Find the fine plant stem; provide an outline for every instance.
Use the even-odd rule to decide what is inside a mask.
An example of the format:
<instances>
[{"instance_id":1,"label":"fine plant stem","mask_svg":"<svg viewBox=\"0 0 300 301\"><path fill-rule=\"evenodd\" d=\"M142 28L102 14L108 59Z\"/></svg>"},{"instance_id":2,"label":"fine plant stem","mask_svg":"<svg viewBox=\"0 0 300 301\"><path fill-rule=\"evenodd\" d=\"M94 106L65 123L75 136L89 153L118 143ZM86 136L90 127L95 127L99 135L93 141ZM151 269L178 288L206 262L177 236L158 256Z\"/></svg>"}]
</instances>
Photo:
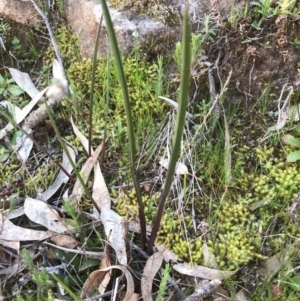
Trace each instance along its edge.
<instances>
[{"instance_id":1,"label":"fine plant stem","mask_svg":"<svg viewBox=\"0 0 300 301\"><path fill-rule=\"evenodd\" d=\"M81 175L72 159L68 150L63 140L53 118L50 107L49 106L45 100L46 109L51 123L53 128L62 147L65 152L67 157L69 161L72 166L77 178L78 178L83 188L85 193L92 202L99 214L100 214L100 209L97 204L92 197Z\"/></svg>"},{"instance_id":2,"label":"fine plant stem","mask_svg":"<svg viewBox=\"0 0 300 301\"><path fill-rule=\"evenodd\" d=\"M50 273L51 277L65 289L72 298L74 298L74 300L79 301L82 299L76 295L64 282L53 273Z\"/></svg>"},{"instance_id":3,"label":"fine plant stem","mask_svg":"<svg viewBox=\"0 0 300 301\"><path fill-rule=\"evenodd\" d=\"M109 87L110 83L110 54L109 41L107 37L107 64L106 68L107 78L106 99L105 118L104 135L103 142L104 140L102 155L102 163L103 163L105 156L105 144L107 135L107 131L108 117L109 108L110 94L109 96L110 91Z\"/></svg>"},{"instance_id":4,"label":"fine plant stem","mask_svg":"<svg viewBox=\"0 0 300 301\"><path fill-rule=\"evenodd\" d=\"M190 42L190 27L189 23L188 12L185 8L183 23L182 50L182 61L180 81L180 88L178 112L176 117L175 130L173 139L173 143L170 161L167 172L165 184L160 199L149 242L147 250L148 254L152 253L152 249L159 230L164 211L166 199L167 199L172 184L176 166L178 159L180 155L180 150L181 142L185 121L186 110L188 102L189 92L190 70L191 57Z\"/></svg>"},{"instance_id":5,"label":"fine plant stem","mask_svg":"<svg viewBox=\"0 0 300 301\"><path fill-rule=\"evenodd\" d=\"M107 28L108 35L110 40L118 74L123 96L126 115L128 136L129 142L129 150L130 168L133 181L135 187L138 206L139 215L141 231L141 248L145 250L146 242L146 223L145 216L140 187L138 176L135 164L136 151L135 148L135 138L134 134L131 109L128 90L126 80L125 74L122 61L117 42L114 30L107 5L105 0L100 0Z\"/></svg>"},{"instance_id":6,"label":"fine plant stem","mask_svg":"<svg viewBox=\"0 0 300 301\"><path fill-rule=\"evenodd\" d=\"M99 40L101 32L103 17L103 15L101 15L101 20L100 18L99 26L97 32L94 50L93 64L92 69L92 74L90 92L90 97L89 116L89 124L88 143L88 156L91 157L92 148L91 143L92 138L93 116L93 112L94 94L95 76L97 64L97 56ZM105 141L105 136L104 139Z\"/></svg>"},{"instance_id":7,"label":"fine plant stem","mask_svg":"<svg viewBox=\"0 0 300 301\"><path fill-rule=\"evenodd\" d=\"M6 115L0 111L0 115L8 120L14 127L19 129L27 138L31 139L36 147L50 158L58 167L61 170L67 175L71 182L75 183L76 181L70 173L58 162L55 159L48 150L43 147L33 139L32 135L28 133L19 125L11 118Z\"/></svg>"}]
</instances>

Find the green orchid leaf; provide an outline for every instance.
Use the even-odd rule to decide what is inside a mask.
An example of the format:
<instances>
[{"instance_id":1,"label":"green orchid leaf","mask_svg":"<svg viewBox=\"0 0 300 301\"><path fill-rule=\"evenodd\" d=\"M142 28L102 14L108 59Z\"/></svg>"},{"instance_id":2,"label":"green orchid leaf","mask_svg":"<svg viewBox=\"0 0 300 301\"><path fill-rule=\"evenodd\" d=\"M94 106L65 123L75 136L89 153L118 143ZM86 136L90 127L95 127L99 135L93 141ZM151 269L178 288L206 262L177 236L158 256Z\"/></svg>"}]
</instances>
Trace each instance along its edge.
<instances>
[{"instance_id":1,"label":"green orchid leaf","mask_svg":"<svg viewBox=\"0 0 300 301\"><path fill-rule=\"evenodd\" d=\"M290 153L287 157L287 161L290 162L295 162L299 160L300 160L300 149L299 151L295 151Z\"/></svg>"},{"instance_id":2,"label":"green orchid leaf","mask_svg":"<svg viewBox=\"0 0 300 301\"><path fill-rule=\"evenodd\" d=\"M300 140L296 138L293 135L287 134L282 137L282 142L287 145L289 145L300 148Z\"/></svg>"},{"instance_id":3,"label":"green orchid leaf","mask_svg":"<svg viewBox=\"0 0 300 301\"><path fill-rule=\"evenodd\" d=\"M287 282L288 286L289 286L296 291L300 291L300 276L295 276L291 278L290 281L291 282Z\"/></svg>"},{"instance_id":4,"label":"green orchid leaf","mask_svg":"<svg viewBox=\"0 0 300 301\"><path fill-rule=\"evenodd\" d=\"M9 152L4 146L0 145L0 162L3 162L7 160L9 156Z\"/></svg>"},{"instance_id":5,"label":"green orchid leaf","mask_svg":"<svg viewBox=\"0 0 300 301\"><path fill-rule=\"evenodd\" d=\"M17 146L18 147L19 144L21 140L22 135L23 135L22 131L18 130L20 131L16 131L13 136L13 138L11 142L12 142L12 146L14 150Z\"/></svg>"},{"instance_id":6,"label":"green orchid leaf","mask_svg":"<svg viewBox=\"0 0 300 301\"><path fill-rule=\"evenodd\" d=\"M1 74L0 77L0 85L3 85L5 82L5 80L3 76Z\"/></svg>"},{"instance_id":7,"label":"green orchid leaf","mask_svg":"<svg viewBox=\"0 0 300 301\"><path fill-rule=\"evenodd\" d=\"M24 92L19 86L15 85L10 85L12 86L9 86L7 90L14 96L18 96L24 93Z\"/></svg>"}]
</instances>

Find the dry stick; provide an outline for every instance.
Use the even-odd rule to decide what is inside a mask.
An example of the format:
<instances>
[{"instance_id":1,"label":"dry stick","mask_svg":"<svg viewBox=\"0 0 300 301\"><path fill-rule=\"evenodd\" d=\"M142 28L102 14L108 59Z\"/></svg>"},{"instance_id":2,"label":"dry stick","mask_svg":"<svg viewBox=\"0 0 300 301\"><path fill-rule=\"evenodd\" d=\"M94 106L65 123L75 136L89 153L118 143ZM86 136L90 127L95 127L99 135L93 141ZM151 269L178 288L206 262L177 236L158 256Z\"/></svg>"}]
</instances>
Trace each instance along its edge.
<instances>
[{"instance_id":1,"label":"dry stick","mask_svg":"<svg viewBox=\"0 0 300 301\"><path fill-rule=\"evenodd\" d=\"M279 131L284 125L286 120L281 120L282 118L282 114L284 111L290 99L294 92L294 90L292 86L290 87L286 87L288 86L287 82L282 88L280 96L278 100L278 119L276 125L268 129L263 138L258 141L261 143L270 137L272 135L268 135L270 131L274 131L275 130ZM283 94L285 90L289 91L289 92L281 108L280 107ZM284 124L283 125L280 123L284 122Z\"/></svg>"},{"instance_id":2,"label":"dry stick","mask_svg":"<svg viewBox=\"0 0 300 301\"><path fill-rule=\"evenodd\" d=\"M105 252L97 252L74 249L63 247L51 243L45 242L42 243L45 244L55 248L58 249L65 251L69 253L73 253L78 254L85 255L91 258L100 259L101 259L105 256Z\"/></svg>"},{"instance_id":3,"label":"dry stick","mask_svg":"<svg viewBox=\"0 0 300 301\"><path fill-rule=\"evenodd\" d=\"M47 18L43 12L35 2L34 0L30 0L33 5L44 21L48 31L51 42L52 45L58 61L61 68L61 72L62 72L65 79L66 79L65 71L63 65L62 59L59 53L57 45L55 41L53 33L51 27Z\"/></svg>"},{"instance_id":4,"label":"dry stick","mask_svg":"<svg viewBox=\"0 0 300 301\"><path fill-rule=\"evenodd\" d=\"M288 95L288 96L285 101L282 107L283 108L280 108L281 102L282 97L286 87L288 86L287 82L286 84L284 84L283 88L282 88L280 96L278 102L278 119L277 124L279 124L281 120L281 114L284 110L289 100L291 91ZM293 92L293 89L290 90Z\"/></svg>"},{"instance_id":5,"label":"dry stick","mask_svg":"<svg viewBox=\"0 0 300 301\"><path fill-rule=\"evenodd\" d=\"M221 281L217 279L215 279L206 284L202 287L195 290L195 292L183 300L186 301L197 301L202 300L213 292L221 283Z\"/></svg>"},{"instance_id":6,"label":"dry stick","mask_svg":"<svg viewBox=\"0 0 300 301\"><path fill-rule=\"evenodd\" d=\"M213 75L213 69L215 68L209 67L208 73L209 89L214 110L214 112L216 119L219 119L220 115L220 107L218 103L217 104L218 99L216 91L215 82Z\"/></svg>"}]
</instances>

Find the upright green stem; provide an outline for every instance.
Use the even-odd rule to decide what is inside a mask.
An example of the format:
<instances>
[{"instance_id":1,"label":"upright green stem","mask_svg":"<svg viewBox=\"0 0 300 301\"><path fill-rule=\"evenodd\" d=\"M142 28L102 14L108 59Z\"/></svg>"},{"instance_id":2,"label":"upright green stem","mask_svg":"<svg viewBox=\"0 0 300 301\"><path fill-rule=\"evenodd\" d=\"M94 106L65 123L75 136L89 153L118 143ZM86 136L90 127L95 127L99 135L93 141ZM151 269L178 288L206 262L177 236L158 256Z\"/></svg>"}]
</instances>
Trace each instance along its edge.
<instances>
[{"instance_id":1,"label":"upright green stem","mask_svg":"<svg viewBox=\"0 0 300 301\"><path fill-rule=\"evenodd\" d=\"M105 145L107 134L108 115L109 110L109 106L110 94L109 96L110 90L109 88L110 84L110 56L109 41L107 37L107 66L106 70L107 78L106 99L105 117L104 136L103 143L104 141L103 148L101 159L102 164L104 162L105 154Z\"/></svg>"},{"instance_id":2,"label":"upright green stem","mask_svg":"<svg viewBox=\"0 0 300 301\"><path fill-rule=\"evenodd\" d=\"M182 49L182 61L180 81L180 88L178 112L177 114L171 156L167 172L165 184L160 199L149 242L147 250L148 254L152 253L152 249L159 230L161 221L163 216L165 205L166 200L169 194L175 172L176 165L180 155L180 149L185 120L186 110L188 102L189 92L190 70L191 55L190 46L190 27L189 23L188 12L185 8L183 24Z\"/></svg>"},{"instance_id":3,"label":"upright green stem","mask_svg":"<svg viewBox=\"0 0 300 301\"><path fill-rule=\"evenodd\" d=\"M141 231L141 248L145 250L146 240L146 223L140 187L138 176L135 164L136 151L135 148L135 139L132 120L131 108L130 103L125 74L122 61L117 42L114 30L107 5L105 0L100 0L106 24L108 35L111 42L113 54L114 54L115 61L121 87L123 96L127 122L127 128L129 144L129 151L130 167L131 173L133 180L137 199Z\"/></svg>"},{"instance_id":4,"label":"upright green stem","mask_svg":"<svg viewBox=\"0 0 300 301\"><path fill-rule=\"evenodd\" d=\"M91 143L92 137L93 110L94 96L94 94L95 76L97 64L97 56L99 40L101 32L102 23L103 19L103 15L101 15L101 19L100 20L95 42L94 53L92 71L91 85L90 89L90 93L89 122L89 126L88 141L89 145L88 150L88 155L90 158L92 149Z\"/></svg>"}]
</instances>

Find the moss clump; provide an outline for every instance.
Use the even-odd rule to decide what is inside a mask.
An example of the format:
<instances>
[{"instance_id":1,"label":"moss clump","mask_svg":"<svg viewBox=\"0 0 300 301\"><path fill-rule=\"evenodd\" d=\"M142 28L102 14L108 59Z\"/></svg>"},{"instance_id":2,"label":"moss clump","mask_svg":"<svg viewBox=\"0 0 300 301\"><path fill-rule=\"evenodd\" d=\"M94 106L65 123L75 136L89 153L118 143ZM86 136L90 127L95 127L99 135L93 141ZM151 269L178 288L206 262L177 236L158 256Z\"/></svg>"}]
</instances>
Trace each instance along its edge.
<instances>
[{"instance_id":1,"label":"moss clump","mask_svg":"<svg viewBox=\"0 0 300 301\"><path fill-rule=\"evenodd\" d=\"M248 225L255 219L255 217L250 211L247 206L247 202L243 200L241 200L236 203L228 202L224 203L226 204L222 207L222 210L217 213L217 216L218 224L221 225L222 231L235 231L247 226Z\"/></svg>"},{"instance_id":2,"label":"moss clump","mask_svg":"<svg viewBox=\"0 0 300 301\"><path fill-rule=\"evenodd\" d=\"M258 259L265 259L272 254L277 253L281 248L283 243L290 237L299 237L300 233L299 227L293 223L285 209L290 205L296 192L300 178L297 171L299 165L282 162L285 160L284 152L276 153L274 149L256 149L255 151L260 164L256 170L260 173L250 173L238 181L238 190L234 189L234 194L231 189L221 204L215 205L215 217L216 222L206 235L210 252L214 255L219 269L225 270L232 270L246 264L250 261ZM194 230L192 218L188 215L184 217L180 217L173 213L166 213L163 218L162 225L157 244L163 244L180 258L194 265L204 265L203 254L203 237L199 238ZM124 214L133 211L132 207L128 206L129 210L125 209L124 203L119 205L120 210L124 210ZM264 203L259 201L268 199L271 201ZM276 231L276 235L272 235L271 229ZM137 218L137 212L133 217Z\"/></svg>"},{"instance_id":3,"label":"moss clump","mask_svg":"<svg viewBox=\"0 0 300 301\"><path fill-rule=\"evenodd\" d=\"M252 173L239 182L243 188L251 182L251 186L246 188L252 192L252 194L247 196L248 202L252 202L267 198L272 199L276 199L280 201L285 201L285 198L291 197L298 192L297 184L300 179L300 175L298 171L298 163L288 163L283 161L285 154L282 152L276 155L273 148L268 149L264 148L262 149L256 148L257 157L260 161L261 174L258 176L254 173Z\"/></svg>"},{"instance_id":4,"label":"moss clump","mask_svg":"<svg viewBox=\"0 0 300 301\"><path fill-rule=\"evenodd\" d=\"M131 109L137 138L144 144L144 138L148 136L157 127L155 119L163 117L164 105L156 96L157 76L157 65L153 63L152 64L142 61L135 57L124 59L124 66L127 77L128 90L131 102ZM113 151L127 143L127 133L126 128L127 124L122 93L116 69L113 60L110 62L109 87L107 85L107 61L100 58L97 62L95 86L95 96L93 116L93 138L97 141L103 139L105 126L106 96L107 90L109 90L109 101L107 131L111 137L109 143ZM80 61L73 63L67 71L68 80L72 83L77 94L81 99L79 104L80 108L80 113L88 115L88 103L84 100L89 100L90 96L90 92L92 65L91 59L83 59ZM88 122L88 118L78 118L76 124L86 136L87 134ZM107 154L110 155L110 150Z\"/></svg>"},{"instance_id":5,"label":"moss clump","mask_svg":"<svg viewBox=\"0 0 300 301\"><path fill-rule=\"evenodd\" d=\"M203 250L202 249L202 238L187 239L185 234L190 233L193 228L192 218L189 216L182 218L177 218L172 214L166 213L163 218L162 227L159 233L157 244L164 244L166 247L174 252L178 258L185 260L191 264L196 265L202 263ZM134 189L119 197L116 207L116 211L122 216L126 216L128 220L138 220L138 207L136 199L136 193ZM145 215L147 224L152 225L156 212L156 205L159 199L159 194L153 194L152 196L148 195L143 195L142 200L145 206Z\"/></svg>"},{"instance_id":6,"label":"moss clump","mask_svg":"<svg viewBox=\"0 0 300 301\"><path fill-rule=\"evenodd\" d=\"M166 213L163 218L162 225L157 242L158 245L164 244L167 248L171 250L175 253L177 257L186 261L193 265L197 265L202 263L203 251L203 246L202 239L198 237L194 239L190 238L191 234L193 231L193 222L191 216L177 217L170 213Z\"/></svg>"},{"instance_id":7,"label":"moss clump","mask_svg":"<svg viewBox=\"0 0 300 301\"><path fill-rule=\"evenodd\" d=\"M263 201L262 206L258 205L256 215L259 217L263 230L267 230L271 221L276 217L279 227L286 223L289 219L284 209L288 207L299 191L299 187L300 175L298 170L299 168L299 163L292 163L284 162L286 154L282 151L276 155L273 148L267 150L268 149L256 149L257 156L260 161L260 174L251 173L239 181L239 185L243 190L247 191L244 197L245 202L247 202L249 206Z\"/></svg>"},{"instance_id":8,"label":"moss clump","mask_svg":"<svg viewBox=\"0 0 300 301\"><path fill-rule=\"evenodd\" d=\"M209 245L212 251L212 253L216 255L216 261L219 265L220 268L225 268L230 270L235 269L241 265L245 264L256 257L261 256L256 253L261 245L260 239L257 235L258 230L258 226L255 222L255 215L249 210L247 202L240 197L236 200L229 198L224 200L219 211L216 215L217 224L215 226L217 230L209 241Z\"/></svg>"},{"instance_id":9,"label":"moss clump","mask_svg":"<svg viewBox=\"0 0 300 301\"><path fill-rule=\"evenodd\" d=\"M299 190L298 185L300 180L299 167L298 163L287 163L284 149L280 151L265 147L255 149L256 157L259 161L259 165L254 172L250 173L238 181L237 186L244 192L240 193L230 194L228 198L223 201L225 204L217 214L218 225L220 224L219 232L214 242L210 244L213 249L220 267L224 266L231 268L244 264L253 259L262 256L257 253L264 249L264 254L268 255L273 254L279 251L288 234L297 237L300 233L299 229L290 219L286 210ZM275 231L277 235L274 237L270 231ZM282 232L283 227L285 229L283 234ZM265 236L264 240L260 239Z\"/></svg>"},{"instance_id":10,"label":"moss clump","mask_svg":"<svg viewBox=\"0 0 300 301\"><path fill-rule=\"evenodd\" d=\"M210 247L213 249L213 253L216 254L216 260L220 268L225 268L230 270L235 269L241 265L245 264L256 257L263 258L260 254L255 253L255 249L262 244L261 243L260 239L254 236L248 231L241 230L239 231L226 232L225 234L219 234L214 242L210 240L209 243Z\"/></svg>"},{"instance_id":11,"label":"moss clump","mask_svg":"<svg viewBox=\"0 0 300 301\"><path fill-rule=\"evenodd\" d=\"M80 60L80 53L79 42L77 36L71 32L71 31L68 27L64 26L59 26L55 35L55 40L57 44L59 52L61 56L64 61L64 67L67 68L73 63ZM46 66L51 66L54 58L55 58L55 54L51 46L49 46L45 53L43 61Z\"/></svg>"},{"instance_id":12,"label":"moss clump","mask_svg":"<svg viewBox=\"0 0 300 301\"><path fill-rule=\"evenodd\" d=\"M138 218L138 206L136 198L136 193L135 189L133 189L127 193L125 193L120 197L119 198L117 203L116 210L120 215L125 216L126 216L128 220L137 220ZM145 207L144 208L145 215L146 221L147 224L151 225L154 219L156 212L156 205L159 199L159 194L154 194L150 195L145 193L142 197L142 201Z\"/></svg>"},{"instance_id":13,"label":"moss clump","mask_svg":"<svg viewBox=\"0 0 300 301\"><path fill-rule=\"evenodd\" d=\"M10 164L6 164L0 163L0 199L8 200L11 195L15 195L15 198L28 196L32 197L36 197L39 189L43 191L47 189L53 182L58 169L55 163L48 160L44 160L44 154L39 154L34 158L27 160L27 166L29 166L29 169L27 173L22 169L22 165L18 162L17 158L13 158ZM39 166L36 166L36 160L45 161L41 162ZM10 193L6 193L7 190Z\"/></svg>"},{"instance_id":14,"label":"moss clump","mask_svg":"<svg viewBox=\"0 0 300 301\"><path fill-rule=\"evenodd\" d=\"M83 58L83 59L75 62L68 68L67 73L68 80L73 83L75 88L76 88L76 91L81 98L88 99L89 94L90 90L91 79L92 67L93 64L91 59L87 58ZM96 76L99 77L99 75Z\"/></svg>"}]
</instances>

